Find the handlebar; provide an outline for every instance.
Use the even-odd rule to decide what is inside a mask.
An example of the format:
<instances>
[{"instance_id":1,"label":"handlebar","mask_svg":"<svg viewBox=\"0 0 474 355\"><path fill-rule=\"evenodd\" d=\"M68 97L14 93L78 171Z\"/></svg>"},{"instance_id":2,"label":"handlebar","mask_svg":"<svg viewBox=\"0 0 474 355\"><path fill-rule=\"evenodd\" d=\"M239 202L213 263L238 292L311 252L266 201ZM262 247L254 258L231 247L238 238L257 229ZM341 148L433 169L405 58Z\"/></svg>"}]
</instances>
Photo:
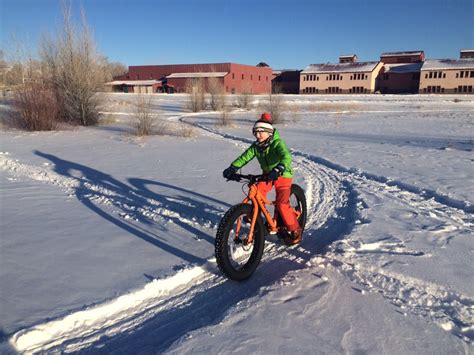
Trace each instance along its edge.
<instances>
[{"instance_id":1,"label":"handlebar","mask_svg":"<svg viewBox=\"0 0 474 355\"><path fill-rule=\"evenodd\" d=\"M268 174L253 175L251 174L240 174L236 173L231 176L231 177L226 180L229 181L235 181L240 182L241 180L245 180L249 182L250 183L254 183L262 181L269 181L268 176Z\"/></svg>"}]
</instances>

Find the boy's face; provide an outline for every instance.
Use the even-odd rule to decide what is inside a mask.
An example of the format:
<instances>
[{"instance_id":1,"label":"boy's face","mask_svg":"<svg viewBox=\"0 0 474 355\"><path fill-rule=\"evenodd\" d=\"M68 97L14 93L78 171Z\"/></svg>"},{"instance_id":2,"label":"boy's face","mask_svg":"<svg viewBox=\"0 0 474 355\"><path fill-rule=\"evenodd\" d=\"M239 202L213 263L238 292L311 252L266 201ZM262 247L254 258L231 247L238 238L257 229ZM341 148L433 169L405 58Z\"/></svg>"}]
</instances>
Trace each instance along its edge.
<instances>
[{"instance_id":1,"label":"boy's face","mask_svg":"<svg viewBox=\"0 0 474 355\"><path fill-rule=\"evenodd\" d=\"M270 133L262 130L258 130L254 132L254 134L258 142L262 142L266 140L270 135Z\"/></svg>"}]
</instances>

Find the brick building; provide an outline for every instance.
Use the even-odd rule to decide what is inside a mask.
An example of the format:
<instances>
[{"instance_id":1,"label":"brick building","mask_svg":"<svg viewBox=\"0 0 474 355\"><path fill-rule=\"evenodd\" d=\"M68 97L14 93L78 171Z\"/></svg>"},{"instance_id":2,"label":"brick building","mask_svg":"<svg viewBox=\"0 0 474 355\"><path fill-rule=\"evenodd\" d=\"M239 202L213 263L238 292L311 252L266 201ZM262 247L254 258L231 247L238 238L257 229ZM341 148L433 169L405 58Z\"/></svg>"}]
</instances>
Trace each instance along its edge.
<instances>
[{"instance_id":1,"label":"brick building","mask_svg":"<svg viewBox=\"0 0 474 355\"><path fill-rule=\"evenodd\" d=\"M421 75L419 89L419 93L459 93L472 94L474 85L474 58L464 58L462 59L440 59L426 60L421 69Z\"/></svg>"},{"instance_id":2,"label":"brick building","mask_svg":"<svg viewBox=\"0 0 474 355\"><path fill-rule=\"evenodd\" d=\"M367 93L375 93L375 84L377 76L383 65L383 63L375 61L373 62L357 62L357 55L351 55L349 56L345 55L339 58L339 63L335 64L312 64L305 68L300 74L300 94L317 94L340 93L346 94Z\"/></svg>"},{"instance_id":3,"label":"brick building","mask_svg":"<svg viewBox=\"0 0 474 355\"><path fill-rule=\"evenodd\" d=\"M301 70L284 69L282 70L273 70L272 88L272 92L276 93L291 94L299 94L300 74Z\"/></svg>"},{"instance_id":4,"label":"brick building","mask_svg":"<svg viewBox=\"0 0 474 355\"><path fill-rule=\"evenodd\" d=\"M203 80L204 86L208 87L209 81L212 77L220 83L226 93L239 93L246 92L256 94L268 94L271 92L272 68L263 66L254 66L232 63L214 63L212 64L188 64L166 65L130 66L127 74L114 78L114 82L108 83L112 87L114 91L140 92L185 92L186 84L189 80L194 80L199 79Z\"/></svg>"},{"instance_id":5,"label":"brick building","mask_svg":"<svg viewBox=\"0 0 474 355\"><path fill-rule=\"evenodd\" d=\"M425 59L424 51L406 51L404 52L395 52L383 53L380 58L380 61L384 64L376 81L376 90L383 94L419 93L420 74L421 68Z\"/></svg>"}]
</instances>

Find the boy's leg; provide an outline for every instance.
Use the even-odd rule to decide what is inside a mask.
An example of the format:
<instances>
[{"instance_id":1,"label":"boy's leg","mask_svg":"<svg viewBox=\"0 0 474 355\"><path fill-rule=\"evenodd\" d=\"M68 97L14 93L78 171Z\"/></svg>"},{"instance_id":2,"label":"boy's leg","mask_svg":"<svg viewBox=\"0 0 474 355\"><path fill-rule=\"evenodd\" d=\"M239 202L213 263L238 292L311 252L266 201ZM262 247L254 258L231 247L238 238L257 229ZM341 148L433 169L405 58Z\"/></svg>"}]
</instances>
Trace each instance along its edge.
<instances>
[{"instance_id":1,"label":"boy's leg","mask_svg":"<svg viewBox=\"0 0 474 355\"><path fill-rule=\"evenodd\" d=\"M273 188L273 184L274 183L265 181L261 181L257 183L257 188L262 195L266 198L267 194Z\"/></svg>"},{"instance_id":2,"label":"boy's leg","mask_svg":"<svg viewBox=\"0 0 474 355\"><path fill-rule=\"evenodd\" d=\"M292 178L288 178L280 177L275 181L276 197L276 207L280 216L281 216L289 232L297 231L300 227L295 214L293 210L290 205L289 200L291 193Z\"/></svg>"}]
</instances>

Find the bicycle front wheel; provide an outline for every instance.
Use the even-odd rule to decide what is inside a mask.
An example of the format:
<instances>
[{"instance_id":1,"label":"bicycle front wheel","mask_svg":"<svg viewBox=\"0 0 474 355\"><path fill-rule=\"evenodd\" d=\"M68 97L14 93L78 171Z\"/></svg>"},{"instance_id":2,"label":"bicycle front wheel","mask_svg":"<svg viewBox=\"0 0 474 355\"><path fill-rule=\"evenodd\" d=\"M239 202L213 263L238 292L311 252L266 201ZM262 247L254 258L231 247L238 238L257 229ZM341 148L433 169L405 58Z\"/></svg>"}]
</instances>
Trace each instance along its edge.
<instances>
[{"instance_id":1,"label":"bicycle front wheel","mask_svg":"<svg viewBox=\"0 0 474 355\"><path fill-rule=\"evenodd\" d=\"M262 257L264 246L264 226L259 216L255 225L253 239L252 243L247 243L247 239L250 229L250 223L253 211L253 206L246 204L239 204L230 208L223 217L219 225L215 241L215 252L217 264L224 275L230 279L240 281L246 279L251 276L257 267Z\"/></svg>"}]
</instances>

